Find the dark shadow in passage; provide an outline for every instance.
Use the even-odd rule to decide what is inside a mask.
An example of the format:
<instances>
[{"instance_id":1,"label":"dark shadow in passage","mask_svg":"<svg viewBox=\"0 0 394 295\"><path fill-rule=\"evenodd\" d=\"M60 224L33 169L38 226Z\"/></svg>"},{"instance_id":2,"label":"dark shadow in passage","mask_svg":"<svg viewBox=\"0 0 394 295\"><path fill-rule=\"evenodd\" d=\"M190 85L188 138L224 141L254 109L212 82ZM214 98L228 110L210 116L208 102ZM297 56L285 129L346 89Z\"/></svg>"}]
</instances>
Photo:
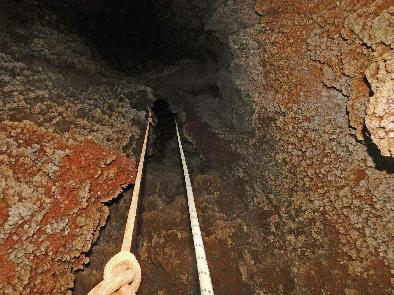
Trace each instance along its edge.
<instances>
[{"instance_id":1,"label":"dark shadow in passage","mask_svg":"<svg viewBox=\"0 0 394 295\"><path fill-rule=\"evenodd\" d=\"M394 159L390 157L386 157L382 155L380 151L376 145L372 140L369 132L365 125L363 130L364 132L365 143L367 147L367 151L368 153L372 158L375 164L376 169L390 173L394 173Z\"/></svg>"}]
</instances>

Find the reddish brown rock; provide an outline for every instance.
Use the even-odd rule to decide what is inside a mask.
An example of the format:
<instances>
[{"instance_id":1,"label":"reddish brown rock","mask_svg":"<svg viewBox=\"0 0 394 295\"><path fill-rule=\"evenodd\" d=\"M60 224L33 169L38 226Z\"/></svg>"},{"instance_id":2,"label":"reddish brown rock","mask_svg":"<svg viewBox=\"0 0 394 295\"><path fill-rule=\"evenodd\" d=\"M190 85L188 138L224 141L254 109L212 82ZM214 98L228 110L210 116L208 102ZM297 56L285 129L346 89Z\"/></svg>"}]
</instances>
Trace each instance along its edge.
<instances>
[{"instance_id":1,"label":"reddish brown rock","mask_svg":"<svg viewBox=\"0 0 394 295\"><path fill-rule=\"evenodd\" d=\"M66 136L61 136L38 127L30 122L25 121L20 123L4 122L0 125L0 170L1 219L0 237L2 245L0 255L2 266L0 280L1 289L7 294L65 294L73 285L74 277L72 270L81 268L88 260L85 255L97 238L101 226L105 223L109 211L103 203L117 196L121 190L135 180L135 163L124 156L101 146L90 140L83 140Z\"/></svg>"}]
</instances>

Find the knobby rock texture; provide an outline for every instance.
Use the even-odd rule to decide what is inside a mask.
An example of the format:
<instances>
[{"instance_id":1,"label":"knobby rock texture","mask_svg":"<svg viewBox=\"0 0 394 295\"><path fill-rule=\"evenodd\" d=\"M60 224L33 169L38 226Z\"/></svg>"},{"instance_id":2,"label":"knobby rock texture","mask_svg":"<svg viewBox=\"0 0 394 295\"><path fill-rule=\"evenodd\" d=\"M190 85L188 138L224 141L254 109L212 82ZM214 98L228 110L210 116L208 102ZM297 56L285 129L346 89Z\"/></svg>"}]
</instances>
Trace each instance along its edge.
<instances>
[{"instance_id":1,"label":"knobby rock texture","mask_svg":"<svg viewBox=\"0 0 394 295\"><path fill-rule=\"evenodd\" d=\"M101 204L117 195L125 185L133 181L135 176L134 169L135 163L116 153L102 147L91 141L78 142L69 138L63 138L31 123L25 121L21 123L4 122L0 127L1 145L1 170L2 174L1 185L2 200L1 211L1 232L2 248L0 254L2 265L2 289L7 294L30 294L65 293L73 284L74 277L71 271L82 267L88 260L85 254L98 236L100 227L104 225L109 209Z\"/></svg>"},{"instance_id":2,"label":"knobby rock texture","mask_svg":"<svg viewBox=\"0 0 394 295\"><path fill-rule=\"evenodd\" d=\"M167 35L160 40L178 38L171 43L182 47L179 60L153 61L140 71L118 72L107 56L117 52L110 46L103 50L91 44L86 34L72 32L55 13L43 9L37 1L21 1L18 5L0 2L0 150L0 198L0 238L3 244L0 256L3 267L0 279L3 289L12 294L71 294L74 274L87 260L86 255L106 219L109 210L101 203L116 196L122 187L134 180L134 163L143 133L145 110L156 98L164 98L176 113L181 127L208 259L216 294L391 294L394 284L394 240L392 226L394 222L394 138L393 64L394 8L390 0L344 0L336 1L298 0L183 1L169 0L151 7L157 15L155 21ZM169 132L161 140L156 127L152 135L134 252L142 265L143 277L139 294L198 294L198 285L184 190L174 134ZM91 262L84 272L78 272L74 294L83 294L101 280L102 266L120 247L122 225L111 220L111 216L91 254ZM65 2L80 5L88 16L108 8L105 1L70 1ZM128 191L116 207L123 215L127 210ZM127 18L127 3L118 16ZM138 28L125 26L124 31Z\"/></svg>"},{"instance_id":3,"label":"knobby rock texture","mask_svg":"<svg viewBox=\"0 0 394 295\"><path fill-rule=\"evenodd\" d=\"M86 254L98 237L100 228L105 224L109 209L103 204L114 198L128 185L134 183L136 168L134 157L134 148L139 145L140 129L144 120L144 113L130 106L131 97L149 95L145 87L117 78L115 73L111 79L105 78L103 67L93 59L91 52L80 39L62 30L61 26L56 26L53 16L39 9L36 2L21 2L15 5L1 1L0 16L0 208L0 259L1 263L0 280L1 294L67 294L74 285L75 271L82 268L89 260Z\"/></svg>"}]
</instances>

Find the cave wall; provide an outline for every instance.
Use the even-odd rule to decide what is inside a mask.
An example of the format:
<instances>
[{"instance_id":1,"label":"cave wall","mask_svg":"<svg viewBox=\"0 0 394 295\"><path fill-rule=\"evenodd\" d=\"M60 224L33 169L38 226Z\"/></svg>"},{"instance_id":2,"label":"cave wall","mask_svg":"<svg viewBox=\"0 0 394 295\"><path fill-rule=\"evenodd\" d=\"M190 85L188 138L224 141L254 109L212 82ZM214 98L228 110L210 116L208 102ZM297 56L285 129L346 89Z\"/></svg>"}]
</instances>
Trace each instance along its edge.
<instances>
[{"instance_id":1,"label":"cave wall","mask_svg":"<svg viewBox=\"0 0 394 295\"><path fill-rule=\"evenodd\" d=\"M387 1L296 1L245 1L229 2L217 1L203 20L205 30L213 31L224 48L217 48L218 62L221 66L210 71L210 78L219 87L216 94L195 90L185 77L193 77L194 85L210 84L206 74L192 61L150 77L154 88L159 88L183 120L185 134L203 159L201 169L193 177L213 280L218 293L231 289L234 294L252 294L258 291L277 294L321 293L342 294L389 294L392 287L393 239L391 231L393 200L393 162L387 153L392 120L392 104L388 92L391 77L389 61L393 51L391 3ZM182 257L183 247L168 246L165 241L173 238L162 232L144 241L142 249L145 257L162 262L165 269L171 269L168 260ZM172 254L158 253L152 247L158 239L160 247L171 250ZM163 211L149 212L149 218L163 218ZM371 129L370 116L374 118L376 130ZM380 83L382 90L375 89L372 83ZM179 230L179 236L187 234ZM182 292L190 293L186 287Z\"/></svg>"},{"instance_id":2,"label":"cave wall","mask_svg":"<svg viewBox=\"0 0 394 295\"><path fill-rule=\"evenodd\" d=\"M262 26L252 32L260 47L259 60L264 68L258 76L256 72L248 71L258 82L259 88L252 91L256 108L255 121L257 126L267 112L271 110L272 102L276 103L276 146L275 165L282 167L280 182L273 181L274 186L282 188L281 197L275 196L272 200L279 210L278 218L271 226L282 227L280 231L283 235L273 235L276 247L285 241L285 252L289 257L297 291L310 290L326 290L332 293L358 292L387 293L392 283L391 269L393 261L391 223L392 225L393 163L383 147L389 145L387 135L390 131L388 118L393 106L388 99L375 88L368 85L372 81L369 71L377 63L381 64L393 52L392 33L393 29L392 4L388 1L338 1L315 2L259 1L256 5L256 11L262 16ZM380 96L379 128L386 130L385 135L376 135L370 127L369 116L378 116L371 109ZM382 68L379 80L388 87L391 75ZM380 151L371 143L371 139L377 144ZM364 126L365 119L368 131Z\"/></svg>"},{"instance_id":3,"label":"cave wall","mask_svg":"<svg viewBox=\"0 0 394 295\"><path fill-rule=\"evenodd\" d=\"M214 282L233 282L234 294L251 293L261 290L270 293L314 293L325 292L336 294L389 293L392 286L393 255L392 251L393 163L389 151L392 129L391 71L390 57L393 53L392 32L394 27L390 1L257 1L217 2L204 21L204 28L212 31L231 52L227 70L222 67L217 73L219 99L206 99L201 95L178 93L179 99L169 98L172 103L185 111L184 130L208 166L208 172L194 176L206 233L207 249ZM246 123L249 128L238 129L224 123L226 115ZM232 110L221 107L221 103L231 97ZM230 82L241 95L227 92ZM182 75L169 79L175 85ZM206 111L214 109L209 117Z\"/></svg>"},{"instance_id":4,"label":"cave wall","mask_svg":"<svg viewBox=\"0 0 394 295\"><path fill-rule=\"evenodd\" d=\"M85 41L64 29L54 13L38 8L39 4L33 1L7 2L1 1L0 6L0 195L1 202L0 217L0 259L2 267L0 273L0 288L4 294L68 294L74 283L74 272L88 262L87 253L98 237L100 228L105 224L109 209L103 203L115 198L124 187L134 182L136 166L135 157L141 141L141 129L145 120L145 106L137 103L138 99L149 101L151 96L149 89L106 69L105 64L86 45Z\"/></svg>"},{"instance_id":5,"label":"cave wall","mask_svg":"<svg viewBox=\"0 0 394 295\"><path fill-rule=\"evenodd\" d=\"M393 6L388 0L338 1L219 1L168 1L141 8L154 11L158 16L153 27L164 31L156 37L163 43L174 40L173 45L163 44L164 61L154 50L146 50L150 54L124 60L132 51L126 51L121 42L111 49L112 38L92 40L93 29L82 28L70 33L70 23L64 24L57 14L40 11L29 1L22 3L19 10L10 4L2 4L0 46L2 129L15 125L63 137L77 137L71 142L84 145L88 138L107 153L125 153L131 157L135 156L143 126L143 110L157 97L165 98L178 114L185 139L193 148L201 162L191 174L214 287L217 294L366 294L390 294L393 284L393 238L391 229L394 194L392 124L393 104L392 100ZM137 251L144 273L140 294L164 294L173 290L180 294L195 294L198 290L192 266L191 249L187 250L191 236L187 228L186 204L182 195L164 201L155 188L150 188L148 210L139 216L144 224L155 224L138 240ZM106 1L65 1L79 6L65 6L64 13L112 17ZM87 251L107 213L102 205L88 206L101 221L83 234L89 241L78 253ZM72 274L60 290L49 282L45 293L62 293L71 286ZM10 182L2 176L2 197L14 197L5 189ZM132 7L117 1L125 19ZM16 289L15 277L0 282ZM154 48L158 43L151 41L135 48ZM67 260L62 267L62 274L71 272L71 266ZM113 28L137 28L121 22ZM125 30L123 38L140 36ZM26 290L36 283L26 280L25 285ZM117 188L132 180L119 180ZM2 209L4 221L9 215L7 209ZM146 177L161 177L157 171ZM2 168L10 169L10 165L2 161ZM82 26L79 16L72 20ZM13 138L3 131L2 136Z\"/></svg>"}]
</instances>

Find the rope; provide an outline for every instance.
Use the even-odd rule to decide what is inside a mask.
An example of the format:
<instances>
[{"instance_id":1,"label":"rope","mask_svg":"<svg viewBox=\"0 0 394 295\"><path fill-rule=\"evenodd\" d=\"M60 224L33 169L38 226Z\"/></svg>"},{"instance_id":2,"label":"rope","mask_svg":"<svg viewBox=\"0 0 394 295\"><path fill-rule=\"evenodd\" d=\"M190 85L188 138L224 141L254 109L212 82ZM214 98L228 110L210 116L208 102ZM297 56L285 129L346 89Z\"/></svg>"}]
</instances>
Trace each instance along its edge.
<instances>
[{"instance_id":1,"label":"rope","mask_svg":"<svg viewBox=\"0 0 394 295\"><path fill-rule=\"evenodd\" d=\"M137 291L141 281L141 269L139 264L137 260L133 254L127 251L121 251L112 257L107 263L104 269L103 281L102 281L91 290L87 295L108 295L113 294L126 295L135 294Z\"/></svg>"},{"instance_id":2,"label":"rope","mask_svg":"<svg viewBox=\"0 0 394 295\"><path fill-rule=\"evenodd\" d=\"M185 181L187 193L188 204L190 220L192 232L194 247L196 256L198 273L199 277L200 289L202 295L210 294L214 294L209 270L204 247L202 238L197 214L194 199L191 183L181 141L178 128L177 122L174 117L175 123L177 136L180 155L181 157L184 174Z\"/></svg>"},{"instance_id":3,"label":"rope","mask_svg":"<svg viewBox=\"0 0 394 295\"><path fill-rule=\"evenodd\" d=\"M144 162L146 150L150 124L152 123L152 118L150 108L149 111L149 116L142 149L138 167L136 179L135 184L133 191L131 203L126 224L124 238L122 244L121 251L128 251L131 249L132 239L135 222L136 214L138 203L138 198L140 190Z\"/></svg>"},{"instance_id":4,"label":"rope","mask_svg":"<svg viewBox=\"0 0 394 295\"><path fill-rule=\"evenodd\" d=\"M91 290L87 295L109 295L113 294L120 295L131 295L136 293L139 287L141 280L141 269L139 264L134 255L130 253L138 203L138 199L140 188L149 131L150 125L152 123L151 112L149 109L149 116L142 149L139 162L135 184L133 191L130 207L128 214L121 251L112 257L107 263L104 269L103 281L102 281Z\"/></svg>"}]
</instances>

